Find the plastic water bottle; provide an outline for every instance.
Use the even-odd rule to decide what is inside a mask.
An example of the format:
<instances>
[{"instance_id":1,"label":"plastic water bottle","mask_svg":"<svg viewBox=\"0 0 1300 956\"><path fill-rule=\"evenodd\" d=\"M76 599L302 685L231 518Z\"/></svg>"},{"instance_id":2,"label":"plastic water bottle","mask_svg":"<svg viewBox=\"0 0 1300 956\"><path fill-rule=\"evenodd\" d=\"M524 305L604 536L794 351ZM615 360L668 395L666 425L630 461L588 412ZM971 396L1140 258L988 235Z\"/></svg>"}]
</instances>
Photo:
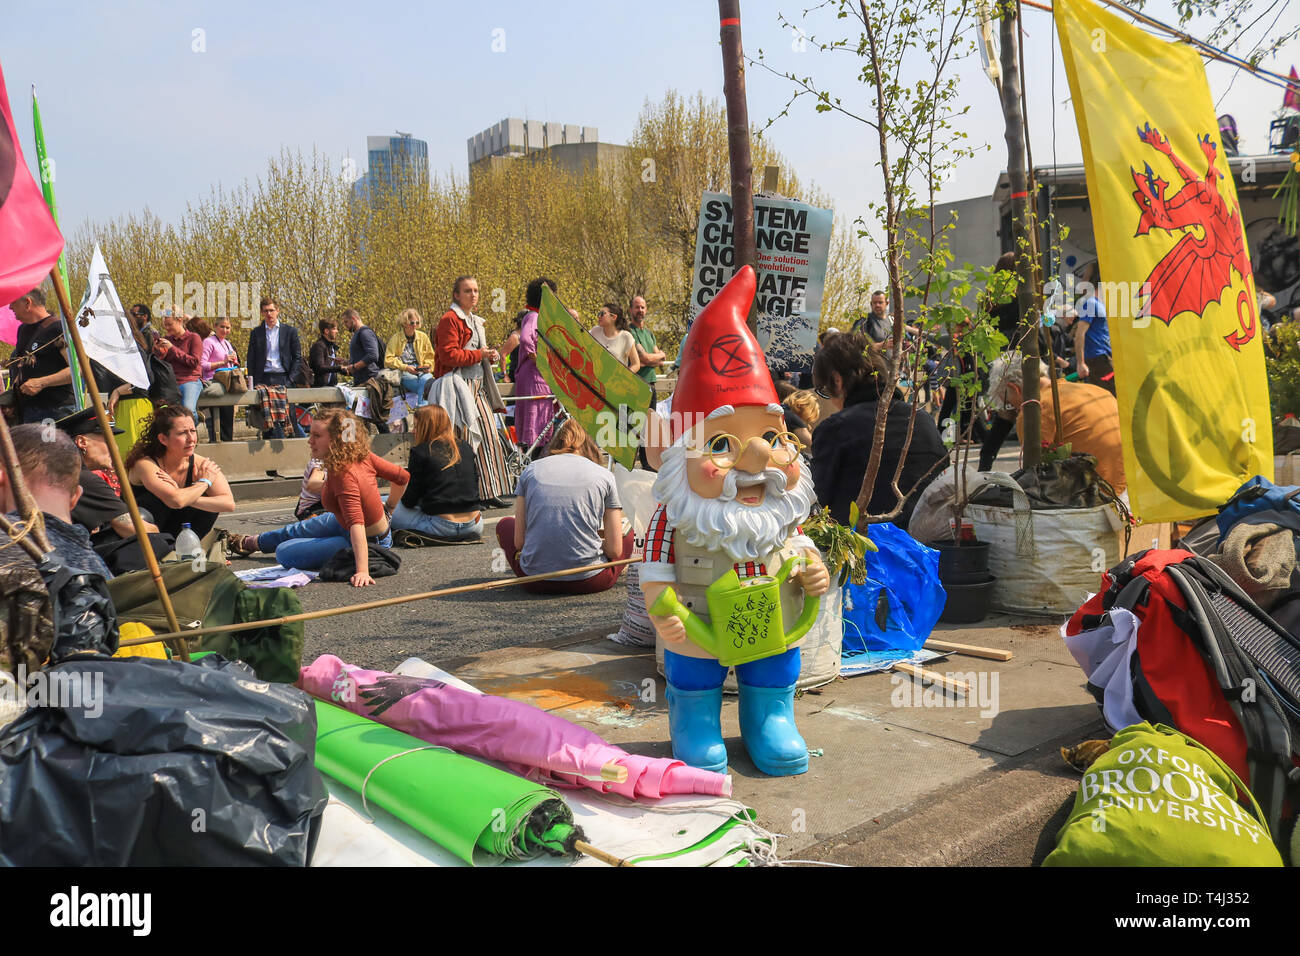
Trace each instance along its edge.
<instances>
[{"instance_id":1,"label":"plastic water bottle","mask_svg":"<svg viewBox=\"0 0 1300 956\"><path fill-rule=\"evenodd\" d=\"M201 541L195 532L191 528L189 522L182 525L182 532L177 536L175 544L175 551L182 560L190 560L202 554L203 552Z\"/></svg>"}]
</instances>

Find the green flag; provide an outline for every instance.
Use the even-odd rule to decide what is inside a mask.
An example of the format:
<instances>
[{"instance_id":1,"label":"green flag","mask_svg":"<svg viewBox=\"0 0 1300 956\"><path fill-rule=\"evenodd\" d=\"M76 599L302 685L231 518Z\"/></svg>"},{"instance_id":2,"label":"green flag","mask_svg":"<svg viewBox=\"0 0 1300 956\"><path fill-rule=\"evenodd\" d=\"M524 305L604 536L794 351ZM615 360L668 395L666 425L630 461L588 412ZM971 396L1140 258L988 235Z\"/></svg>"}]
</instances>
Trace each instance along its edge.
<instances>
[{"instance_id":1,"label":"green flag","mask_svg":"<svg viewBox=\"0 0 1300 956\"><path fill-rule=\"evenodd\" d=\"M40 180L43 195L57 226L59 222L53 184L53 168L47 157L47 152L34 84L32 90L33 125ZM84 409L87 404L85 397L86 392L72 338L68 333L66 318L62 316L61 307L56 306L63 328L64 340L68 354L74 398L78 409ZM58 262L58 270L66 293L70 296L66 252L61 253Z\"/></svg>"},{"instance_id":2,"label":"green flag","mask_svg":"<svg viewBox=\"0 0 1300 956\"><path fill-rule=\"evenodd\" d=\"M537 366L555 396L604 451L627 468L634 467L640 432L644 431L645 415L649 410L653 392L649 385L608 351L577 322L549 288L544 287L538 322Z\"/></svg>"}]
</instances>

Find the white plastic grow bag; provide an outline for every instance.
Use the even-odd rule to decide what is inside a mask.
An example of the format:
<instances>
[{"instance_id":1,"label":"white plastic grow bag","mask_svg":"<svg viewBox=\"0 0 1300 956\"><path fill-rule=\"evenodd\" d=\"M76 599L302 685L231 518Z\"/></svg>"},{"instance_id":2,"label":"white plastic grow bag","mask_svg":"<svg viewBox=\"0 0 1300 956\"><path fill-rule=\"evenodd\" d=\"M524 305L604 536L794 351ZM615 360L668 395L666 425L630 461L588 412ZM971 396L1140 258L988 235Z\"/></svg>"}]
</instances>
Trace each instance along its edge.
<instances>
[{"instance_id":1,"label":"white plastic grow bag","mask_svg":"<svg viewBox=\"0 0 1300 956\"><path fill-rule=\"evenodd\" d=\"M977 540L989 542L989 572L998 579L993 588L991 603L995 609L1016 613L1060 615L1073 613L1099 586L1101 573L1117 564L1123 557L1123 518L1112 504L1084 509L1031 509L1026 494L1010 475L990 472L981 474L968 493L973 494L976 485L995 484L1012 490L1013 508L971 503L966 506L965 517L973 524Z\"/></svg>"}]
</instances>

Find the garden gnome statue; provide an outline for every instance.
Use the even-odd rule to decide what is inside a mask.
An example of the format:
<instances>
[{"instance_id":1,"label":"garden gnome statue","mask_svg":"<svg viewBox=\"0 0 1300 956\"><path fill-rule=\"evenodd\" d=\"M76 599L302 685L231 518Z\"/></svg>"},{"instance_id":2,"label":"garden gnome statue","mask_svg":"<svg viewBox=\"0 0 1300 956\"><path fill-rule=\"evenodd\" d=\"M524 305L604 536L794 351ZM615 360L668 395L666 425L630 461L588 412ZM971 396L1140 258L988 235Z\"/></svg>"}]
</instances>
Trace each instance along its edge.
<instances>
[{"instance_id":1,"label":"garden gnome statue","mask_svg":"<svg viewBox=\"0 0 1300 956\"><path fill-rule=\"evenodd\" d=\"M808 770L807 746L794 724L793 698L800 667L798 640L815 616L819 597L829 589L829 575L814 544L798 530L815 500L812 478L800 461L798 441L785 428L783 413L761 348L745 322L757 285L752 267L744 266L698 315L682 348L680 372L669 419L670 438L653 491L659 504L648 526L640 578L653 624L663 642L673 756L694 767L722 772L729 761L720 728L721 697L728 663L736 662L741 733L753 763L768 775L795 775Z\"/></svg>"}]
</instances>

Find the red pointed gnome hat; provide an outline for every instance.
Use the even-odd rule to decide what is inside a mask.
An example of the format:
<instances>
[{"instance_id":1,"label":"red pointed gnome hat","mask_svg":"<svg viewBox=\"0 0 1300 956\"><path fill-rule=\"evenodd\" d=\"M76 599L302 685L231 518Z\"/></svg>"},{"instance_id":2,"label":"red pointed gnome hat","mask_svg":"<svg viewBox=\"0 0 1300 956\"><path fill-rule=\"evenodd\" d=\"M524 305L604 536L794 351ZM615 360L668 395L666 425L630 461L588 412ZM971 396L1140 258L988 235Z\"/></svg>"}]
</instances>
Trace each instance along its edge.
<instances>
[{"instance_id":1,"label":"red pointed gnome hat","mask_svg":"<svg viewBox=\"0 0 1300 956\"><path fill-rule=\"evenodd\" d=\"M695 319L682 349L679 376L671 407L671 433L674 441L720 406L763 406L780 402L764 355L746 320L756 289L756 276L752 267L745 264L713 298Z\"/></svg>"}]
</instances>

